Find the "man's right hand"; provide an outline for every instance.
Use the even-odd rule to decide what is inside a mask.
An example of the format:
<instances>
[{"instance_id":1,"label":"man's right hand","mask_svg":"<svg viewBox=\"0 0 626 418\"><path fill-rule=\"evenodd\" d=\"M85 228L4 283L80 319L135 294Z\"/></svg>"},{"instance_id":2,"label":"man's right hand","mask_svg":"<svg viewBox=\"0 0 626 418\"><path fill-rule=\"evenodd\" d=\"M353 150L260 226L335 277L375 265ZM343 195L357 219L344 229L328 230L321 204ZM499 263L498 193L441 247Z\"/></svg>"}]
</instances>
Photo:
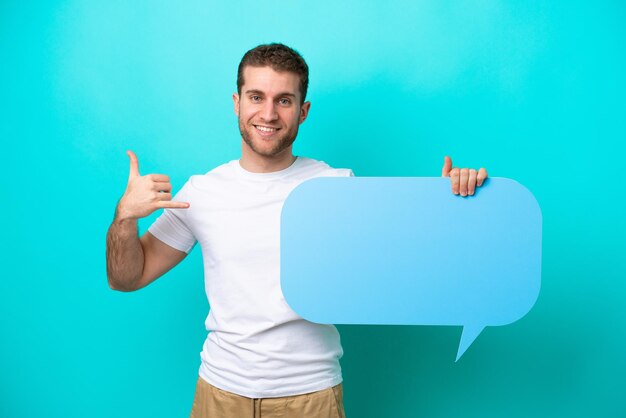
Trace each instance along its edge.
<instances>
[{"instance_id":1,"label":"man's right hand","mask_svg":"<svg viewBox=\"0 0 626 418\"><path fill-rule=\"evenodd\" d=\"M130 169L127 187L125 192L119 202L116 213L116 220L136 219L146 217L156 210L162 208L181 209L185 209L189 207L189 203L172 201L172 188L167 175L157 174L140 175L138 160L135 154L130 149L127 153L130 159Z\"/></svg>"}]
</instances>

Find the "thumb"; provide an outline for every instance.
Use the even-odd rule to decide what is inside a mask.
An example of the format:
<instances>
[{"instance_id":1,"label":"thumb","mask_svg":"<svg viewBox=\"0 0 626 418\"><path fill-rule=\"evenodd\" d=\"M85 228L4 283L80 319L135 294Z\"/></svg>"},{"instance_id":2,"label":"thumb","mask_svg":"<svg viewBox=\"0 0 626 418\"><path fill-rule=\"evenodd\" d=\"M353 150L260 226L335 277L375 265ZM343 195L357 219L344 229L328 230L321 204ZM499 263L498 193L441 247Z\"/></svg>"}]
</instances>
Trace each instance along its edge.
<instances>
[{"instance_id":1,"label":"thumb","mask_svg":"<svg viewBox=\"0 0 626 418\"><path fill-rule=\"evenodd\" d=\"M449 174L452 168L452 161L450 157L449 156L445 156L444 159L444 165L442 169L442 177L449 177Z\"/></svg>"},{"instance_id":2,"label":"thumb","mask_svg":"<svg viewBox=\"0 0 626 418\"><path fill-rule=\"evenodd\" d=\"M137 157L132 151L128 150L127 153L130 159L130 163L129 180L133 178L138 177L140 176L139 169L139 165Z\"/></svg>"}]
</instances>

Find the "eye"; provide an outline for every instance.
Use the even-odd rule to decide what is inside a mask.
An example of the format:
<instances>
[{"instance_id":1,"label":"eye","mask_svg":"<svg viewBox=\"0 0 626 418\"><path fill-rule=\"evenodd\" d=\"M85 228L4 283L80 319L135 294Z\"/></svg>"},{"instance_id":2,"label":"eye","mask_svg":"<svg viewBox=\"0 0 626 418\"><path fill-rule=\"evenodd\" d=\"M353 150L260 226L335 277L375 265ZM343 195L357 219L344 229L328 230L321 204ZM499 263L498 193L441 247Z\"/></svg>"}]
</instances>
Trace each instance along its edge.
<instances>
[{"instance_id":1,"label":"eye","mask_svg":"<svg viewBox=\"0 0 626 418\"><path fill-rule=\"evenodd\" d=\"M261 99L261 97L257 95L252 95L251 97L250 95L250 100L255 103L259 102Z\"/></svg>"},{"instance_id":2,"label":"eye","mask_svg":"<svg viewBox=\"0 0 626 418\"><path fill-rule=\"evenodd\" d=\"M287 98L283 98L279 99L279 104L286 106L290 105L291 104L291 100Z\"/></svg>"}]
</instances>

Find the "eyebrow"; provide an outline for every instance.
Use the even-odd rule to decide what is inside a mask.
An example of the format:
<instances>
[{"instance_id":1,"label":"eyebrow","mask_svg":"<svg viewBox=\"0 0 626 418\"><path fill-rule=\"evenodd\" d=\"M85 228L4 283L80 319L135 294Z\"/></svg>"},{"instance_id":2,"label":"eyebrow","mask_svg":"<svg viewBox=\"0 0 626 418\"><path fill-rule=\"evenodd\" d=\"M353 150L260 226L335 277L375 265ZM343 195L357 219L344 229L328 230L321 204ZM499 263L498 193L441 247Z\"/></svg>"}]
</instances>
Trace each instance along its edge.
<instances>
[{"instance_id":1,"label":"eyebrow","mask_svg":"<svg viewBox=\"0 0 626 418\"><path fill-rule=\"evenodd\" d=\"M254 89L250 89L245 91L245 94L256 94L260 95L265 96L265 93L259 90ZM280 97L283 96L289 96L295 98L296 96L295 94L288 92L282 92L276 95Z\"/></svg>"}]
</instances>

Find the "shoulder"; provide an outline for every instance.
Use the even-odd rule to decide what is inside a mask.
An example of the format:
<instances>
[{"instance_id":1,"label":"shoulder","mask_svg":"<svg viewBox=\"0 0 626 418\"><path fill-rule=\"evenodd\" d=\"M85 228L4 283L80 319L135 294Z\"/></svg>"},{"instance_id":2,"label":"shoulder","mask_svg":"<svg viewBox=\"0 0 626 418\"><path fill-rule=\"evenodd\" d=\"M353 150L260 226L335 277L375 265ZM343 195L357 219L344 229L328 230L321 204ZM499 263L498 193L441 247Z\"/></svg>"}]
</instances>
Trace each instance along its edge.
<instances>
[{"instance_id":1,"label":"shoulder","mask_svg":"<svg viewBox=\"0 0 626 418\"><path fill-rule=\"evenodd\" d=\"M298 157L299 167L298 166L299 171L307 177L349 177L354 175L351 169L343 168L334 168L322 161L304 157Z\"/></svg>"},{"instance_id":2,"label":"shoulder","mask_svg":"<svg viewBox=\"0 0 626 418\"><path fill-rule=\"evenodd\" d=\"M188 193L192 193L195 191L211 189L215 185L234 180L235 174L235 170L233 164L238 161L234 160L216 167L204 174L192 175L182 187L181 192L184 190Z\"/></svg>"}]
</instances>

